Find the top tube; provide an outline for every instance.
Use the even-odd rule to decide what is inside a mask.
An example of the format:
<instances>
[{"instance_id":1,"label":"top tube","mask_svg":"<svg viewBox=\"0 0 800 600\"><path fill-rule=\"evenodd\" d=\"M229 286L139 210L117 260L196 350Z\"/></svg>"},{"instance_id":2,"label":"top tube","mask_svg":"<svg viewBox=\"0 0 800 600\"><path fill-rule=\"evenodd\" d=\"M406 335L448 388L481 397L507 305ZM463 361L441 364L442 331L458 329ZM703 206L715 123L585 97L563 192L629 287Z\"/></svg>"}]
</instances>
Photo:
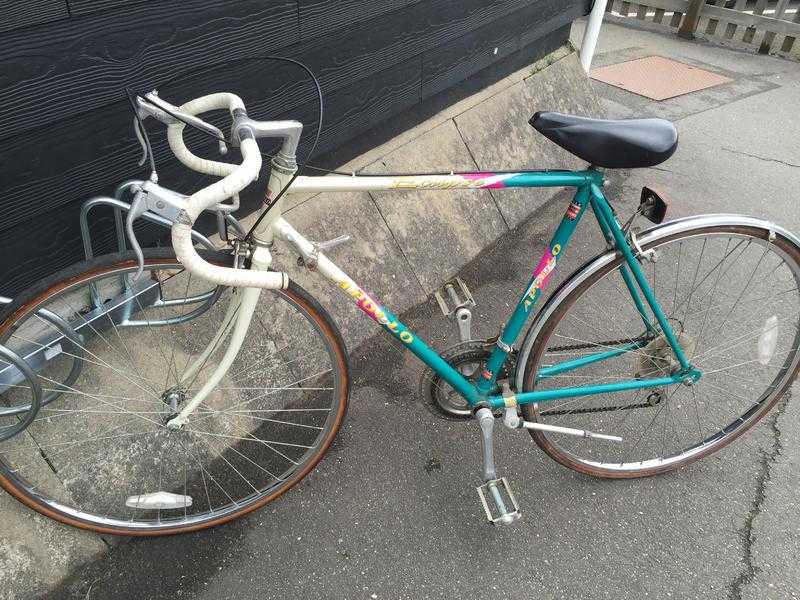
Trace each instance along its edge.
<instances>
[{"instance_id":1,"label":"top tube","mask_svg":"<svg viewBox=\"0 0 800 600\"><path fill-rule=\"evenodd\" d=\"M489 189L525 187L580 187L592 183L601 184L603 176L601 172L590 169L585 171L545 170L510 172L472 172L441 174L375 175L356 175L300 176L292 183L291 192L315 192L405 190Z\"/></svg>"}]
</instances>

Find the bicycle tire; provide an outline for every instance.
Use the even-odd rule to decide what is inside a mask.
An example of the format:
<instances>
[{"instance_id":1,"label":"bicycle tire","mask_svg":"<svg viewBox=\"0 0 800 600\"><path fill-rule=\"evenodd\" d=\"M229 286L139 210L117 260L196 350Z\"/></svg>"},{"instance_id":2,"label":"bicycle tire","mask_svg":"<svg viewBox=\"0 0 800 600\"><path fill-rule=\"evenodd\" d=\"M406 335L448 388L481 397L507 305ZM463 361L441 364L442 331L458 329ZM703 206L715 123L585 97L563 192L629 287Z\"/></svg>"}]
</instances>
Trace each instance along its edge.
<instances>
[{"instance_id":1,"label":"bicycle tire","mask_svg":"<svg viewBox=\"0 0 800 600\"><path fill-rule=\"evenodd\" d=\"M529 431L533 440L552 458L567 468L593 476L611 478L630 478L660 474L699 460L727 446L760 421L778 402L788 390L800 370L800 327L795 330L789 354L773 380L752 405L729 423L724 423L717 431L709 432L706 438L687 447L677 454L634 461L606 462L588 455L603 443L584 440L565 442L558 435L536 430ZM623 264L622 256L617 256L596 268L586 267L557 290L532 326L524 347L528 354L519 360L524 366L521 390L528 391L542 388L536 378L551 340L560 323L566 323L571 308L595 285ZM642 245L643 250L658 249L679 241L715 236L729 236L756 241L768 249L772 248L784 258L796 285L800 279L800 247L789 237L775 233L768 224L753 225L754 219L742 218L739 226L735 217L726 217L730 224L698 226L670 235L659 237ZM568 415L582 423L582 428L592 430L592 420L600 421L613 412L648 411L646 406L612 404L593 409L589 399L584 405L572 400L572 406L559 412L556 403L529 404L521 407L526 420L571 426ZM603 433L620 434L610 429L604 429ZM675 277L676 291L681 277ZM698 390L703 383L702 378L696 385Z\"/></svg>"},{"instance_id":2,"label":"bicycle tire","mask_svg":"<svg viewBox=\"0 0 800 600\"><path fill-rule=\"evenodd\" d=\"M309 330L318 334L321 346L329 355L332 367L331 407L323 426L313 428L321 431L310 450L306 451L296 466L287 470L287 477L262 494L254 494L246 501L216 513L209 502L210 513L202 519L184 522L179 518L173 523L161 518L161 509L158 521L151 520L147 525L107 518L99 514L87 514L46 495L40 487L35 487L21 475L0 444L0 487L27 506L48 517L66 524L100 533L131 536L150 536L185 533L226 523L261 507L280 496L311 472L330 447L346 413L351 381L347 353L339 331L329 314L314 298L294 282L290 282L287 289L274 291L275 295L307 319ZM0 318L0 340L8 339L9 330L51 299L56 299L79 286L108 277L135 271L137 263L132 253L102 256L70 267L46 279L18 296ZM171 249L147 249L145 253L145 268L161 267L180 272L181 267ZM230 266L232 262L231 254L204 252L203 257L214 264ZM24 435L35 436L30 426ZM190 325L195 326L196 316ZM36 445L42 447L40 439Z\"/></svg>"}]
</instances>

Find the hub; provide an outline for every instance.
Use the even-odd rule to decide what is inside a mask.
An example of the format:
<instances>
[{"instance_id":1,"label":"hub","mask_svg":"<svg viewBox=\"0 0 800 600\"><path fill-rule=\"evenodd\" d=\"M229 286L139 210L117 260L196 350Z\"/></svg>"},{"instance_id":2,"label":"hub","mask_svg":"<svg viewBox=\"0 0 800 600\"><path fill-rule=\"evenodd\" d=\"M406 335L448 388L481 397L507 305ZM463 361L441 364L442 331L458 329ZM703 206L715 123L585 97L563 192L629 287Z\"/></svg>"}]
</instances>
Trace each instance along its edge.
<instances>
[{"instance_id":1,"label":"hub","mask_svg":"<svg viewBox=\"0 0 800 600\"><path fill-rule=\"evenodd\" d=\"M637 361L635 378L648 378L667 377L681 370L681 368L665 335L661 333L641 349L641 354ZM687 360L694 355L696 344L695 339L684 332L675 332L675 337Z\"/></svg>"},{"instance_id":2,"label":"hub","mask_svg":"<svg viewBox=\"0 0 800 600\"><path fill-rule=\"evenodd\" d=\"M186 391L180 388L171 388L163 393L161 397L162 402L169 407L169 411L162 420L166 424L179 414L179 408L187 398Z\"/></svg>"}]
</instances>

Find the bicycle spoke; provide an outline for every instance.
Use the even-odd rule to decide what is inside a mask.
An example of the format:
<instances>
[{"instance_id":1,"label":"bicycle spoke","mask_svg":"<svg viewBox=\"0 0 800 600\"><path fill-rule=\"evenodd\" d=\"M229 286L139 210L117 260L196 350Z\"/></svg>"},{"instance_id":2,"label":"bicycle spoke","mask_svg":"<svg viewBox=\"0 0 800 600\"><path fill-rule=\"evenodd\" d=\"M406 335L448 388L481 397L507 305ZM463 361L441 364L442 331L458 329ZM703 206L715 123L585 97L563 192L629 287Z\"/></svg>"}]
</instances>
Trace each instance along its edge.
<instances>
[{"instance_id":1,"label":"bicycle spoke","mask_svg":"<svg viewBox=\"0 0 800 600\"><path fill-rule=\"evenodd\" d=\"M57 514L66 505L72 513L97 526L113 523L121 530L180 529L202 527L235 515L294 484L298 472L321 457L341 419L345 373L334 353L338 343L324 319L291 289L271 292L255 314L241 350L220 382L195 410L186 426L173 430L165 427L203 385L218 364L240 312L238 292L215 289L195 280L176 263L150 261L136 289L121 290L120 281L134 271L128 262L125 268L71 280L70 287L54 289L39 305L17 316L1 344L42 356L39 372L43 392L51 397L26 430L0 445L0 473L6 473L20 490ZM4 387L4 403L13 406L30 402L30 385L12 379ZM82 337L74 342L41 316L46 309L66 319ZM158 491L174 494L175 502L148 508ZM197 298L198 308L171 299Z\"/></svg>"},{"instance_id":2,"label":"bicycle spoke","mask_svg":"<svg viewBox=\"0 0 800 600\"><path fill-rule=\"evenodd\" d=\"M624 442L612 444L540 432L535 435L548 439L544 449L569 466L583 465L591 473L637 474L664 471L719 448L722 441L755 423L777 399L777 395L800 364L800 270L796 255L780 250L770 238L720 229L677 237L654 245L659 258L646 271L648 282L690 364L701 372L699 380L691 384L561 399L522 408L544 423L621 435ZM535 370L618 348L623 343L609 340L642 340L641 347L536 381L534 389L543 390L631 380L636 377L666 377L681 370L672 349L659 329L644 338L641 316L629 300L630 294L620 283L620 261L569 292L574 297L565 309L558 306L549 314L552 325L545 324L546 339L537 339L533 346L547 348L537 354Z\"/></svg>"}]
</instances>

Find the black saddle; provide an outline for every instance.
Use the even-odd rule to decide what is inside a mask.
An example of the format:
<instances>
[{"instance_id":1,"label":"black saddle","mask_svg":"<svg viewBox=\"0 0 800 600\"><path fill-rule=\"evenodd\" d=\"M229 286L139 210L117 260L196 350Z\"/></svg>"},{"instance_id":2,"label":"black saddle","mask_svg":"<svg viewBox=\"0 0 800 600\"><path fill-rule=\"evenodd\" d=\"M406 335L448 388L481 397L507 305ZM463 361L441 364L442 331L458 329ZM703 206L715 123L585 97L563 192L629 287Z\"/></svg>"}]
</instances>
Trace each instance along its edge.
<instances>
[{"instance_id":1,"label":"black saddle","mask_svg":"<svg viewBox=\"0 0 800 600\"><path fill-rule=\"evenodd\" d=\"M667 160L676 150L678 141L677 129L667 120L654 118L644 119L614 120L595 119L568 115L552 112L536 112L529 122L534 128L555 143L594 166L609 168L634 168L654 166Z\"/></svg>"}]
</instances>

